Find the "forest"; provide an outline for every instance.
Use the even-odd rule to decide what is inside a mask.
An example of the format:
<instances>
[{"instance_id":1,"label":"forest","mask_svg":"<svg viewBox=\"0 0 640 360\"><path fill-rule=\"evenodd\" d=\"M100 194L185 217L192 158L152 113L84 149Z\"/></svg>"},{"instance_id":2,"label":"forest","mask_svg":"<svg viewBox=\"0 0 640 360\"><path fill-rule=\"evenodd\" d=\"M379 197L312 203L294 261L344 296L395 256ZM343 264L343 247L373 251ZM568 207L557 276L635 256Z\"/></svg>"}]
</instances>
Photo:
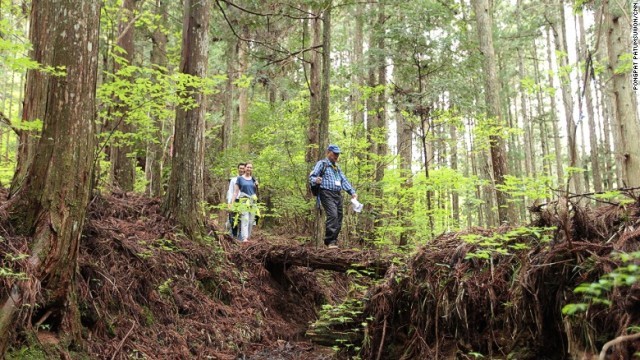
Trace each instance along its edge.
<instances>
[{"instance_id":1,"label":"forest","mask_svg":"<svg viewBox=\"0 0 640 360\"><path fill-rule=\"evenodd\" d=\"M640 26L640 0L0 0L0 359L640 359ZM327 241L332 216L323 197L311 194L315 166L326 157L345 178L363 209L355 209L345 191L340 194L337 248ZM251 163L256 202L244 209L228 198L243 180L236 167ZM235 211L257 217L249 241L239 241L230 231Z\"/></svg>"}]
</instances>

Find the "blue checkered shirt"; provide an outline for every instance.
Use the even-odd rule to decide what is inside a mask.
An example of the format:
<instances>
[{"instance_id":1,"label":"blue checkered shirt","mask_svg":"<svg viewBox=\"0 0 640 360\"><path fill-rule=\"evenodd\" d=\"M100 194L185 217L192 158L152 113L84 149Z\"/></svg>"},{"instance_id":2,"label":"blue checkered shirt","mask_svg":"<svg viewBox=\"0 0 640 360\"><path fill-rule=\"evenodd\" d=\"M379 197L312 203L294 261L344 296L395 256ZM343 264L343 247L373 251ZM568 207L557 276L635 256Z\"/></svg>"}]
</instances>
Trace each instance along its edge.
<instances>
[{"instance_id":1,"label":"blue checkered shirt","mask_svg":"<svg viewBox=\"0 0 640 360\"><path fill-rule=\"evenodd\" d=\"M309 176L309 180L311 184L315 184L316 179L322 172L324 167L326 167L322 176L322 181L319 188L338 192L344 190L351 195L355 194L355 191L345 176L336 164L332 164L328 158L318 161ZM341 186L336 185L336 180L341 181Z\"/></svg>"}]
</instances>

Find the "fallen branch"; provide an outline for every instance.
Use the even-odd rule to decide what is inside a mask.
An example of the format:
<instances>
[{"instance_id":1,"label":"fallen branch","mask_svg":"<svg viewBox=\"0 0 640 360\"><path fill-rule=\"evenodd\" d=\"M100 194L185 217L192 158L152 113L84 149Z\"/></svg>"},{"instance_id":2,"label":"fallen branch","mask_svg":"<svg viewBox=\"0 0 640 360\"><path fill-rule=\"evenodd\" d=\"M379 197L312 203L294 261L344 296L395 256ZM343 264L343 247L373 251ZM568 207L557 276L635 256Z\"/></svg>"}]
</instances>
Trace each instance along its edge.
<instances>
[{"instance_id":1,"label":"fallen branch","mask_svg":"<svg viewBox=\"0 0 640 360\"><path fill-rule=\"evenodd\" d=\"M321 269L345 273L349 270L366 270L364 274L376 277L383 277L390 265L393 254L383 256L379 253L372 251L363 251L347 249L317 249L310 247L302 246L273 245L266 243L257 243L246 250L248 255L253 258L261 260L266 264L275 264L285 266L300 266L315 269Z\"/></svg>"},{"instance_id":2,"label":"fallen branch","mask_svg":"<svg viewBox=\"0 0 640 360\"><path fill-rule=\"evenodd\" d=\"M610 342L605 343L599 355L599 360L604 360L606 359L607 351L612 347L618 344L626 341L633 340L640 338L640 333L635 333L635 334L619 336L614 339L609 341Z\"/></svg>"}]
</instances>

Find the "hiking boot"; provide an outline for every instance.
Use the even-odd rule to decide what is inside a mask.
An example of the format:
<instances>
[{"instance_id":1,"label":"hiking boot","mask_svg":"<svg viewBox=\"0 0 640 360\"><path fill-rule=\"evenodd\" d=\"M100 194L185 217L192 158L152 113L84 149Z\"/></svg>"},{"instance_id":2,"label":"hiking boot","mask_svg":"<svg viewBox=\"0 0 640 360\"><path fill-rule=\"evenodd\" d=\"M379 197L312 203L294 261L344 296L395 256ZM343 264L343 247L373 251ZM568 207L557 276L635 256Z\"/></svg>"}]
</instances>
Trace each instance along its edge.
<instances>
[{"instance_id":1,"label":"hiking boot","mask_svg":"<svg viewBox=\"0 0 640 360\"><path fill-rule=\"evenodd\" d=\"M338 246L335 242L331 242L333 243L328 244L328 248L332 249L333 248L338 248Z\"/></svg>"}]
</instances>

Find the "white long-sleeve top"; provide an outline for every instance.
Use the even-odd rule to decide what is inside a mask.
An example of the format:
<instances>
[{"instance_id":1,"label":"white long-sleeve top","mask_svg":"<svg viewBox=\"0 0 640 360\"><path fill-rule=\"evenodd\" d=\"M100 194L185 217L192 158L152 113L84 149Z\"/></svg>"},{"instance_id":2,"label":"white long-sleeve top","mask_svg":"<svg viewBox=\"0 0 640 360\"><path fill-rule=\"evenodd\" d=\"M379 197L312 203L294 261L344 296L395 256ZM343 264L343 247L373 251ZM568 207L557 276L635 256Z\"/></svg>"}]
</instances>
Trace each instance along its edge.
<instances>
[{"instance_id":1,"label":"white long-sleeve top","mask_svg":"<svg viewBox=\"0 0 640 360\"><path fill-rule=\"evenodd\" d=\"M231 204L235 190L235 186L237 181L237 175L236 177L232 177L230 180L229 187L227 193L227 203L230 204Z\"/></svg>"}]
</instances>

